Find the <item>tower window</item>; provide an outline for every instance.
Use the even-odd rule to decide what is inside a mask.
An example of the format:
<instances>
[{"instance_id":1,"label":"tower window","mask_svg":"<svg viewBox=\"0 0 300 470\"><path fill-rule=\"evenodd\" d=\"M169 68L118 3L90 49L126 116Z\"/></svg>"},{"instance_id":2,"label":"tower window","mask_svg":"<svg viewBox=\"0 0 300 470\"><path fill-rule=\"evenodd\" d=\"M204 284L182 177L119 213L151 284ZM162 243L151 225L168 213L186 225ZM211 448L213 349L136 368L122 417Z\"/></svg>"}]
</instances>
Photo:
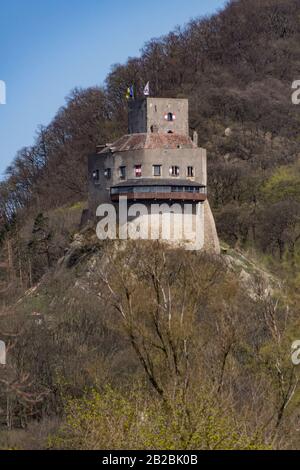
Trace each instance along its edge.
<instances>
[{"instance_id":1,"label":"tower window","mask_svg":"<svg viewBox=\"0 0 300 470\"><path fill-rule=\"evenodd\" d=\"M179 175L179 167L177 166L174 166L170 167L170 175L173 177L178 177Z\"/></svg>"},{"instance_id":2,"label":"tower window","mask_svg":"<svg viewBox=\"0 0 300 470\"><path fill-rule=\"evenodd\" d=\"M158 177L162 176L161 175L161 165L153 165L153 176Z\"/></svg>"},{"instance_id":3,"label":"tower window","mask_svg":"<svg viewBox=\"0 0 300 470\"><path fill-rule=\"evenodd\" d=\"M94 170L92 176L93 176L93 180L96 182L99 182L100 178L100 173L98 169L96 170Z\"/></svg>"},{"instance_id":4,"label":"tower window","mask_svg":"<svg viewBox=\"0 0 300 470\"><path fill-rule=\"evenodd\" d=\"M194 167L192 166L188 166L187 169L187 177L192 178L195 176Z\"/></svg>"},{"instance_id":5,"label":"tower window","mask_svg":"<svg viewBox=\"0 0 300 470\"><path fill-rule=\"evenodd\" d=\"M122 166L119 168L120 172L120 179L124 179L122 180L126 179L126 166Z\"/></svg>"},{"instance_id":6,"label":"tower window","mask_svg":"<svg viewBox=\"0 0 300 470\"><path fill-rule=\"evenodd\" d=\"M135 175L135 177L141 177L142 175L142 165L135 165L134 169Z\"/></svg>"},{"instance_id":7,"label":"tower window","mask_svg":"<svg viewBox=\"0 0 300 470\"><path fill-rule=\"evenodd\" d=\"M173 113L169 112L167 115L167 119L170 123L171 122L174 120L174 116Z\"/></svg>"}]
</instances>

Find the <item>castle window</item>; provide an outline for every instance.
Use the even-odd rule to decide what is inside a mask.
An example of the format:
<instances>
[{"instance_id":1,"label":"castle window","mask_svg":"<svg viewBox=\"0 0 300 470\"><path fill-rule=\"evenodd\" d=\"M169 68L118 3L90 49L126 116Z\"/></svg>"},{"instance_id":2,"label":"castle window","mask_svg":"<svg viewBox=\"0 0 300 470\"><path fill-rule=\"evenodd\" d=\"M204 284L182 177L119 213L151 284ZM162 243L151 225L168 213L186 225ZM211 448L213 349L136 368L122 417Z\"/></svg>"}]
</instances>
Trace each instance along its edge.
<instances>
[{"instance_id":1,"label":"castle window","mask_svg":"<svg viewBox=\"0 0 300 470\"><path fill-rule=\"evenodd\" d=\"M94 170L92 176L93 176L93 180L96 182L99 182L100 178L100 173L98 169L96 170Z\"/></svg>"},{"instance_id":2,"label":"castle window","mask_svg":"<svg viewBox=\"0 0 300 470\"><path fill-rule=\"evenodd\" d=\"M167 120L170 122L172 122L174 120L174 116L173 113L169 112L167 116Z\"/></svg>"},{"instance_id":3,"label":"castle window","mask_svg":"<svg viewBox=\"0 0 300 470\"><path fill-rule=\"evenodd\" d=\"M120 172L120 179L124 180L125 178L126 180L126 166L122 166L119 168Z\"/></svg>"},{"instance_id":4,"label":"castle window","mask_svg":"<svg viewBox=\"0 0 300 470\"><path fill-rule=\"evenodd\" d=\"M199 192L199 188L193 187L186 187L185 190L187 192L193 192L191 193Z\"/></svg>"},{"instance_id":5,"label":"castle window","mask_svg":"<svg viewBox=\"0 0 300 470\"><path fill-rule=\"evenodd\" d=\"M178 177L179 175L179 167L177 166L174 166L170 167L170 175L173 177Z\"/></svg>"},{"instance_id":6,"label":"castle window","mask_svg":"<svg viewBox=\"0 0 300 470\"><path fill-rule=\"evenodd\" d=\"M107 168L106 170L105 168L104 175L107 179L111 179L111 168Z\"/></svg>"},{"instance_id":7,"label":"castle window","mask_svg":"<svg viewBox=\"0 0 300 470\"><path fill-rule=\"evenodd\" d=\"M135 177L141 177L142 175L142 165L135 165L134 169L135 175Z\"/></svg>"},{"instance_id":8,"label":"castle window","mask_svg":"<svg viewBox=\"0 0 300 470\"><path fill-rule=\"evenodd\" d=\"M187 177L192 178L195 176L194 167L190 166L188 166L187 169Z\"/></svg>"},{"instance_id":9,"label":"castle window","mask_svg":"<svg viewBox=\"0 0 300 470\"><path fill-rule=\"evenodd\" d=\"M153 165L153 176L158 177L162 176L161 175L161 165Z\"/></svg>"}]
</instances>

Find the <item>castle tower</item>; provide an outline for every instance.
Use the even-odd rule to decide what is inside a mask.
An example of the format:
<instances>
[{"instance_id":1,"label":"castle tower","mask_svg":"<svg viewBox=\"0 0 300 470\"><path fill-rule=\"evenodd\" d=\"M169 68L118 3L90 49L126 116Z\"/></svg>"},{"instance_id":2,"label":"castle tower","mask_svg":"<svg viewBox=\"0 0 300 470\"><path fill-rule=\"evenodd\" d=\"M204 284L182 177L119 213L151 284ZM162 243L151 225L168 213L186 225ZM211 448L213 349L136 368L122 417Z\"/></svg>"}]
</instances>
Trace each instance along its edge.
<instances>
[{"instance_id":1,"label":"castle tower","mask_svg":"<svg viewBox=\"0 0 300 470\"><path fill-rule=\"evenodd\" d=\"M118 215L125 200L128 213L127 226L132 233L136 233L136 238L155 239L163 239L173 244L182 245L189 249L205 249L216 253L220 252L219 244L214 221L207 198L207 161L206 150L198 147L198 135L194 133L193 141L189 135L188 100L184 99L152 98L129 101L128 124L128 134L111 144L99 147L97 153L89 157L89 208L91 214L96 214L97 207L101 204L108 203L114 204ZM120 223L121 229L123 217Z\"/></svg>"}]
</instances>

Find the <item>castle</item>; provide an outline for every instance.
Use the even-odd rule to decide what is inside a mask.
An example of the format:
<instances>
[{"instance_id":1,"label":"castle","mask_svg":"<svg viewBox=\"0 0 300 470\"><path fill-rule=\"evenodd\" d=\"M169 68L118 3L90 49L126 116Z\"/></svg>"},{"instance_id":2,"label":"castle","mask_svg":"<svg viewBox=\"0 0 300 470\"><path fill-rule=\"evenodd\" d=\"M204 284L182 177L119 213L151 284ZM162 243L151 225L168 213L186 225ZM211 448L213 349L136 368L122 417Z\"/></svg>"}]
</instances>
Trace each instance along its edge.
<instances>
[{"instance_id":1,"label":"castle","mask_svg":"<svg viewBox=\"0 0 300 470\"><path fill-rule=\"evenodd\" d=\"M125 225L132 224L143 234L143 238L151 238L151 233L155 232L155 238L162 238L195 250L203 249L215 253L220 253L220 248L214 220L207 197L207 159L206 150L198 147L198 137L195 131L192 140L189 135L188 100L184 99L154 98L147 98L129 101L128 122L128 134L113 143L98 147L96 153L89 156L88 164L89 182L89 213L95 215L99 204L113 204L118 212L121 200L125 199L130 216ZM162 236L163 217L167 207L171 207L172 227L167 236ZM189 218L188 234L180 226ZM156 211L145 212L144 207L149 208L156 207Z\"/></svg>"}]
</instances>

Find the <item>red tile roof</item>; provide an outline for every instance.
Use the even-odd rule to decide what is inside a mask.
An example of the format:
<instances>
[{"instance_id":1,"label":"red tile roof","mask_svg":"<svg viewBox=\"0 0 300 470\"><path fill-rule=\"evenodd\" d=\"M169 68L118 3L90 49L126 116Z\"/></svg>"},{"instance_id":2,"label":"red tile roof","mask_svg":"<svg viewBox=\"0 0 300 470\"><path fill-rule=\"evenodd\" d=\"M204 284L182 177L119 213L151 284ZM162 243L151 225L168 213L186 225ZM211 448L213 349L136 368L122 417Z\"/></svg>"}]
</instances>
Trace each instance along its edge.
<instances>
[{"instance_id":1,"label":"red tile roof","mask_svg":"<svg viewBox=\"0 0 300 470\"><path fill-rule=\"evenodd\" d=\"M110 150L112 153L119 152L144 149L153 149L160 148L165 149L190 148L195 148L195 145L189 136L182 135L176 134L165 134L155 133L151 134L142 133L138 134L134 134L126 135L119 139L117 141L101 150L99 153L106 153Z\"/></svg>"}]
</instances>

